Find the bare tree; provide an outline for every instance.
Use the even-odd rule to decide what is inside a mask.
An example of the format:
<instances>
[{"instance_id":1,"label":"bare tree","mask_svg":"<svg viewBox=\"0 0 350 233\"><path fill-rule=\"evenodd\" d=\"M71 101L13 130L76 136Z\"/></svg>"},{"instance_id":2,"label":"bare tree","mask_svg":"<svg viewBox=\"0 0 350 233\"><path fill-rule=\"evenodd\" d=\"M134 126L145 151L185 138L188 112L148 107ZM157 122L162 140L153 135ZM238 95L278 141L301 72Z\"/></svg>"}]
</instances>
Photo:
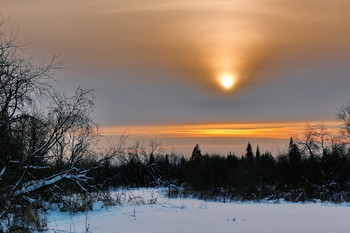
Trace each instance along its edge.
<instances>
[{"instance_id":1,"label":"bare tree","mask_svg":"<svg viewBox=\"0 0 350 233\"><path fill-rule=\"evenodd\" d=\"M304 148L308 153L311 157L319 156L324 154L327 148L327 142L328 144L331 140L331 136L329 131L327 127L324 123L320 123L316 124L306 123L306 125L304 131L304 135L302 139L298 139L297 142L300 145L304 147Z\"/></svg>"},{"instance_id":2,"label":"bare tree","mask_svg":"<svg viewBox=\"0 0 350 233\"><path fill-rule=\"evenodd\" d=\"M349 143L350 135L350 103L348 102L347 104L342 106L339 110L337 114L337 117L339 121L340 121L342 126L341 131L341 135L343 136L347 143Z\"/></svg>"},{"instance_id":3,"label":"bare tree","mask_svg":"<svg viewBox=\"0 0 350 233\"><path fill-rule=\"evenodd\" d=\"M54 57L48 64L36 65L22 55L22 48L18 43L16 36L11 33L0 33L0 188L0 231L15 231L19 224L14 221L16 213L20 211L25 203L41 199L43 193L54 195L55 190L64 190L68 183L80 190L86 191L90 188L88 172L96 165L86 168L79 164L85 156L89 156L93 153L92 148L98 137L98 128L92 119L91 114L94 108L94 97L93 90L86 90L78 88L72 98L59 93L52 88L54 70L61 68ZM102 159L110 158L116 154L111 154ZM3 225L7 221L8 225Z\"/></svg>"}]
</instances>

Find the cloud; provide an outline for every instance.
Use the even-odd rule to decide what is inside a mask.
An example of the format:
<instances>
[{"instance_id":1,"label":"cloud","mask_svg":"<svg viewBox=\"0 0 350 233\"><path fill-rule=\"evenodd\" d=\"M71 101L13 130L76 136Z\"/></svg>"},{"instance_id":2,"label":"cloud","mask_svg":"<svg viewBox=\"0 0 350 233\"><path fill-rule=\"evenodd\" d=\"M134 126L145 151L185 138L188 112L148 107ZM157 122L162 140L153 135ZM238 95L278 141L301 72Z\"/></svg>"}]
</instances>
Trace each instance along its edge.
<instances>
[{"instance_id":1,"label":"cloud","mask_svg":"<svg viewBox=\"0 0 350 233\"><path fill-rule=\"evenodd\" d=\"M271 0L251 1L224 1L214 4L207 1L178 2L174 4L163 4L158 1L149 1L134 7L130 6L126 9L108 14L111 18L117 17L115 36L117 42L116 51L120 51L120 58L126 63L158 67L166 67L181 73L178 77L187 83L191 82L214 89L217 85L217 76L223 73L232 73L238 77L239 90L258 81L272 76L271 67L284 60L303 59L316 59L323 56L332 56L341 53L350 46L348 42L350 38L349 27L350 16L349 3L343 0L299 1L283 1Z\"/></svg>"},{"instance_id":2,"label":"cloud","mask_svg":"<svg viewBox=\"0 0 350 233\"><path fill-rule=\"evenodd\" d=\"M303 1L283 0L223 0L219 1L199 0L168 2L157 0L149 0L134 2L124 0L114 1L108 0L91 3L84 1L49 1L45 2L33 0L19 3L4 2L4 9L22 11L20 20L28 24L25 30L35 35L36 31L46 31L46 35L38 35L38 43L44 47L51 47L54 43L61 54L70 53L81 63L102 64L118 69L151 70L162 70L164 82L180 82L210 90L219 91L218 76L223 73L231 73L238 77L236 91L243 90L252 85L274 76L273 70L281 63L295 59L318 59L323 56L349 55L346 51L350 46L348 42L350 38L350 2L343 0L307 0ZM140 73L134 78L153 80L150 76ZM159 81L158 75L153 81ZM63 52L60 47L67 49ZM13 18L17 17L14 13Z\"/></svg>"}]
</instances>

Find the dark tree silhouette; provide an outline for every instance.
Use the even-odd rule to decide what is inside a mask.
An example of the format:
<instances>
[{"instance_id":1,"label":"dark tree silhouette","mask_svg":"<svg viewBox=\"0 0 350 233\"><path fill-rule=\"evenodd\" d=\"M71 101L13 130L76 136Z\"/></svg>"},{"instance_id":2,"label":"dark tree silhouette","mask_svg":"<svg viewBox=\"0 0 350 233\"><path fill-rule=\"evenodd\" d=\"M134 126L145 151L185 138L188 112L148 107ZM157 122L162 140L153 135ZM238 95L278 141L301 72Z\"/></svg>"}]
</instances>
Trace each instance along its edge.
<instances>
[{"instance_id":1,"label":"dark tree silhouette","mask_svg":"<svg viewBox=\"0 0 350 233\"><path fill-rule=\"evenodd\" d=\"M256 152L256 159L260 159L261 155L259 147L259 145L257 145Z\"/></svg>"},{"instance_id":2,"label":"dark tree silhouette","mask_svg":"<svg viewBox=\"0 0 350 233\"><path fill-rule=\"evenodd\" d=\"M288 157L291 163L296 163L300 161L301 159L301 153L297 144L295 143L294 142L292 136L290 139L288 150Z\"/></svg>"},{"instance_id":3,"label":"dark tree silhouette","mask_svg":"<svg viewBox=\"0 0 350 233\"><path fill-rule=\"evenodd\" d=\"M250 143L251 142L248 142L246 150L245 158L249 161L253 161L254 157L253 150L252 152L252 147Z\"/></svg>"},{"instance_id":4,"label":"dark tree silhouette","mask_svg":"<svg viewBox=\"0 0 350 233\"><path fill-rule=\"evenodd\" d=\"M200 148L198 144L197 143L193 150L191 158L193 160L198 159L202 157L202 154Z\"/></svg>"}]
</instances>

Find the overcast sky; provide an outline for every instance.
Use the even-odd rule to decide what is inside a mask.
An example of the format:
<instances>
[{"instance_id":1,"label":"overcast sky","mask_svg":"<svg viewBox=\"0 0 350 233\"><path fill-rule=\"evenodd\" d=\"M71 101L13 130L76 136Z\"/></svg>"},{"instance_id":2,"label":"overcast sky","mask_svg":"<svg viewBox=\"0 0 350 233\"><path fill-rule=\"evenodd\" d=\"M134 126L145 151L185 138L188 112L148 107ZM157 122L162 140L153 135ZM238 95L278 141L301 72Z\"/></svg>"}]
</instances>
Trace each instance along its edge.
<instances>
[{"instance_id":1,"label":"overcast sky","mask_svg":"<svg viewBox=\"0 0 350 233\"><path fill-rule=\"evenodd\" d=\"M125 128L132 126L198 124L280 122L333 121L338 108L350 98L350 2L346 0L181 0L174 1L158 0L131 1L127 0L101 0L97 1L75 0L30 0L22 1L0 0L0 10L4 18L11 17L5 26L18 31L18 38L24 43L30 42L24 53L36 61L49 60L56 53L65 68L56 73L59 88L69 93L77 86L96 89L96 119L104 127L111 126ZM222 89L219 77L224 74L232 75L236 84L229 90Z\"/></svg>"}]
</instances>

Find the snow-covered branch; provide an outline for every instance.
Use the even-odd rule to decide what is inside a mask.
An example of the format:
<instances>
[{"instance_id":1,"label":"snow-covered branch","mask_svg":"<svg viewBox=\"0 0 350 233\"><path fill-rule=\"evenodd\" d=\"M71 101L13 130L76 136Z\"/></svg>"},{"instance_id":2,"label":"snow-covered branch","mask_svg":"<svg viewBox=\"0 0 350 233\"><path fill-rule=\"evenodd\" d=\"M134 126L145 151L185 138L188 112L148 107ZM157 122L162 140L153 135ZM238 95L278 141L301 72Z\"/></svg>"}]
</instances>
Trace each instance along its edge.
<instances>
[{"instance_id":1,"label":"snow-covered branch","mask_svg":"<svg viewBox=\"0 0 350 233\"><path fill-rule=\"evenodd\" d=\"M33 180L23 184L21 189L18 190L14 192L14 196L19 196L37 190L46 186L50 186L64 179L72 180L74 181L87 180L88 178L86 175L86 170L80 172L76 174L70 174L71 170L69 170L69 171L58 174L56 174L47 178L40 180Z\"/></svg>"}]
</instances>

